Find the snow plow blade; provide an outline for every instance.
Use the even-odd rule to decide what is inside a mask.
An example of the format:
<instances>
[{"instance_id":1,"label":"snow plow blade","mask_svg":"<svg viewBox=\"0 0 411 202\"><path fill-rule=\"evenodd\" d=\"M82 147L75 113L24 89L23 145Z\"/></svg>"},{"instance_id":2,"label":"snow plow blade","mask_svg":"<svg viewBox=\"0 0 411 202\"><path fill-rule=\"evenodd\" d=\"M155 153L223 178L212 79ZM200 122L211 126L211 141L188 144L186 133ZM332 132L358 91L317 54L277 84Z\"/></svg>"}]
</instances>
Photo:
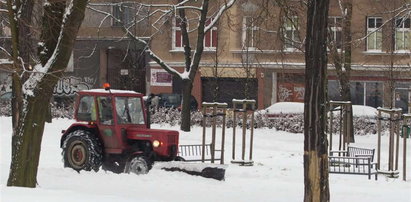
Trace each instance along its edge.
<instances>
[{"instance_id":1,"label":"snow plow blade","mask_svg":"<svg viewBox=\"0 0 411 202\"><path fill-rule=\"evenodd\" d=\"M174 172L175 171L183 172L192 175L219 180L219 181L223 181L225 178L225 171L227 167L227 165L208 164L206 163L192 163L174 162L171 162L164 164L161 169L163 170L170 171Z\"/></svg>"}]
</instances>

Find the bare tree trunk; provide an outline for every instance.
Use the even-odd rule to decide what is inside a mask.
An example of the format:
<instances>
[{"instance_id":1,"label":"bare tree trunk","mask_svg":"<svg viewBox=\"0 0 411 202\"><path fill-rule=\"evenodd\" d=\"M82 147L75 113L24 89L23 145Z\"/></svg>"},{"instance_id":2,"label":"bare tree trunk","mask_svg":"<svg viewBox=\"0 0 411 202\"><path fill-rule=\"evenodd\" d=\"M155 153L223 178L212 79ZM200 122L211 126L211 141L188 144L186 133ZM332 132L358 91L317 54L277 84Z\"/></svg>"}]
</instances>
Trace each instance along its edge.
<instances>
[{"instance_id":1,"label":"bare tree trunk","mask_svg":"<svg viewBox=\"0 0 411 202\"><path fill-rule=\"evenodd\" d=\"M343 100L348 101L352 101L350 90L351 63L352 47L352 42L351 44L352 38L351 28L352 14L352 0L344 0L342 5L344 13L342 28L344 40L343 38L343 60L345 72L344 70L341 74L344 75L340 77L341 93ZM348 131L348 138L347 142L355 142L354 135L354 127L350 127L350 131ZM352 122L347 124L353 125L353 111L351 106L349 113L345 115L350 117L348 117L348 121Z\"/></svg>"},{"instance_id":2,"label":"bare tree trunk","mask_svg":"<svg viewBox=\"0 0 411 202\"><path fill-rule=\"evenodd\" d=\"M44 77L37 83L33 90L33 95L25 94L23 99L26 101L23 105L19 113L17 125L13 132L12 143L12 159L7 186L35 187L37 182L37 174L41 147L41 143L45 124L49 109L49 105L43 103L49 103L54 87L62 73L66 67L69 60L76 36L83 19L86 6L88 2L87 0L74 0L72 10L67 15L59 33L59 42L54 45L54 49L52 58L48 58L49 71L54 73L45 73ZM54 20L58 21L63 21L63 16L61 17ZM48 30L41 30L44 32L50 31ZM51 17L55 15L49 13ZM22 86L17 86L21 90ZM48 11L53 13L53 10ZM58 51L54 51L56 48Z\"/></svg>"},{"instance_id":3,"label":"bare tree trunk","mask_svg":"<svg viewBox=\"0 0 411 202\"><path fill-rule=\"evenodd\" d=\"M339 54L337 46L337 40L329 46L331 51L331 58L334 64L340 85L340 94L343 101L350 101L352 100L350 88L351 65L352 43L351 23L352 19L352 0L339 0L341 7L342 17L342 47ZM354 127L350 127L350 131L348 131L347 142L354 142ZM353 117L352 106L348 113L343 116L348 116L351 123L347 124L353 125Z\"/></svg>"},{"instance_id":4,"label":"bare tree trunk","mask_svg":"<svg viewBox=\"0 0 411 202\"><path fill-rule=\"evenodd\" d=\"M183 80L182 98L182 102L181 121L181 129L188 129L188 131L189 131L191 123L191 115L190 111L191 107L190 108L191 102L191 93L193 85L191 81L189 80Z\"/></svg>"},{"instance_id":5,"label":"bare tree trunk","mask_svg":"<svg viewBox=\"0 0 411 202\"><path fill-rule=\"evenodd\" d=\"M181 130L186 131L190 131L190 119L191 121L190 107L191 93L193 84L191 83L194 81L187 79L183 78L182 81L182 100L181 123L181 127L180 125ZM180 11L179 9L179 15L181 19L180 27L182 31L182 43L184 48L185 62L185 71L189 72L191 67L191 49L190 45L188 32L187 27L187 20L185 12L185 9L181 9ZM179 0L180 3L183 0Z\"/></svg>"},{"instance_id":6,"label":"bare tree trunk","mask_svg":"<svg viewBox=\"0 0 411 202\"><path fill-rule=\"evenodd\" d=\"M326 121L326 92L325 85L327 73L327 52L326 48L328 12L329 0L310 0L308 3L306 44L305 49L306 70L305 73L305 96L304 119L304 179L305 189L304 202L324 202L330 200L328 176L328 165L327 140L325 131Z\"/></svg>"},{"instance_id":7,"label":"bare tree trunk","mask_svg":"<svg viewBox=\"0 0 411 202\"><path fill-rule=\"evenodd\" d=\"M20 33L19 32L19 28L17 18L17 14L12 7L16 5L14 5L12 0L8 0L7 3L8 16L10 25L12 36L11 43L12 41L13 70L14 69L18 72L12 75L12 127L14 131L18 125L18 121L23 102L22 97L22 92L20 87L22 82L19 76L21 73L20 66L23 65L19 59L18 60L19 54L19 37Z\"/></svg>"}]
</instances>

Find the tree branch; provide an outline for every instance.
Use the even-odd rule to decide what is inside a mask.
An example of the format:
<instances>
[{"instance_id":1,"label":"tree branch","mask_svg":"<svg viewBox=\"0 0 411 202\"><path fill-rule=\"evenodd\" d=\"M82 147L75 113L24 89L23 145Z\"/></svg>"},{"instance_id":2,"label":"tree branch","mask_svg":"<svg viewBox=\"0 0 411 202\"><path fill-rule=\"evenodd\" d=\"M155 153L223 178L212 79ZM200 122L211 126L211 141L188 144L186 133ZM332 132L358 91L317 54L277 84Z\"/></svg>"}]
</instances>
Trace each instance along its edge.
<instances>
[{"instance_id":1,"label":"tree branch","mask_svg":"<svg viewBox=\"0 0 411 202\"><path fill-rule=\"evenodd\" d=\"M224 12L233 6L236 1L237 0L230 0L230 1L225 3L224 6L222 6L216 14L213 19L210 23L205 29L204 31L205 33L207 32L214 27L217 22Z\"/></svg>"}]
</instances>

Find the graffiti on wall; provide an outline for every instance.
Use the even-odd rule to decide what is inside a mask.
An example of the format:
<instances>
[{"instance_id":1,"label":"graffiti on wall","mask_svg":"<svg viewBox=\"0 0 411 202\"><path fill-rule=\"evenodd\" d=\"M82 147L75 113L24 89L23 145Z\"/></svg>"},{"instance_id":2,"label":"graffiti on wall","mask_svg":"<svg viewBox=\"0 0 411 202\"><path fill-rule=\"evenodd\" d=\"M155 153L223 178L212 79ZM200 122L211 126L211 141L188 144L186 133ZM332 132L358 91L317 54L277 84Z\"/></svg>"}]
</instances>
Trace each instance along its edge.
<instances>
[{"instance_id":1,"label":"graffiti on wall","mask_svg":"<svg viewBox=\"0 0 411 202\"><path fill-rule=\"evenodd\" d=\"M53 93L53 95L58 96L72 96L76 93L81 90L87 90L91 88L94 84L96 81L96 79L92 77L85 77L81 78L77 77L65 77L61 79L60 79L54 88ZM4 76L3 80L0 84L0 96L4 94L8 93L12 91L11 84L12 84L11 79L12 78L8 76Z\"/></svg>"},{"instance_id":2,"label":"graffiti on wall","mask_svg":"<svg viewBox=\"0 0 411 202\"><path fill-rule=\"evenodd\" d=\"M287 88L283 86L279 86L278 97L278 98L280 102L289 101L288 98L292 95L292 91Z\"/></svg>"},{"instance_id":3,"label":"graffiti on wall","mask_svg":"<svg viewBox=\"0 0 411 202\"><path fill-rule=\"evenodd\" d=\"M304 97L305 89L303 84L293 83L283 83L278 86L278 101L281 102L302 102L304 101Z\"/></svg>"},{"instance_id":4,"label":"graffiti on wall","mask_svg":"<svg viewBox=\"0 0 411 202\"><path fill-rule=\"evenodd\" d=\"M71 96L75 95L78 91L83 90L87 90L91 88L94 84L96 80L95 78L89 77L80 78L78 77L65 77L61 79L60 79L54 88L53 95L58 96Z\"/></svg>"}]
</instances>

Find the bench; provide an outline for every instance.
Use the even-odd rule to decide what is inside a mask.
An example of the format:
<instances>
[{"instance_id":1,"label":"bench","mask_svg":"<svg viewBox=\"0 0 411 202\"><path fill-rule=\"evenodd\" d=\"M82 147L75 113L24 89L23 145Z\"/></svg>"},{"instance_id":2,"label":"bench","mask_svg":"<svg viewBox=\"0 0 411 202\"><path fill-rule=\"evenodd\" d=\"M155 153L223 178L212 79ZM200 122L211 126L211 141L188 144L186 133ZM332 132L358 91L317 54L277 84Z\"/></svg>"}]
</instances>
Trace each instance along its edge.
<instances>
[{"instance_id":1,"label":"bench","mask_svg":"<svg viewBox=\"0 0 411 202\"><path fill-rule=\"evenodd\" d=\"M182 157L185 161L202 161L202 145L200 144L195 144L191 145L179 145L178 156ZM211 144L205 144L205 161L211 161ZM221 160L220 155L221 150L215 150L215 156L214 160L217 161L217 160Z\"/></svg>"},{"instance_id":2,"label":"bench","mask_svg":"<svg viewBox=\"0 0 411 202\"><path fill-rule=\"evenodd\" d=\"M377 180L377 176L376 163L373 163L375 151L375 149L371 149L363 148L348 146L346 151L330 151L329 162L329 172L332 173L349 174L368 175L371 180L371 175L375 175L375 179Z\"/></svg>"},{"instance_id":3,"label":"bench","mask_svg":"<svg viewBox=\"0 0 411 202\"><path fill-rule=\"evenodd\" d=\"M373 163L371 157L362 156L362 157L339 156L329 156L329 173L344 174L345 174L368 175L368 179L371 179L371 175L375 175L375 180L379 179L378 178L378 173L376 169L376 163Z\"/></svg>"},{"instance_id":4,"label":"bench","mask_svg":"<svg viewBox=\"0 0 411 202\"><path fill-rule=\"evenodd\" d=\"M347 151L330 151L330 156L336 156L333 154L338 154L338 156L355 157L365 157L363 158L369 157L372 163L374 160L375 149L371 149L363 148L348 146ZM356 166L361 165L363 165L363 163L359 162L357 162ZM372 164L371 166L373 166Z\"/></svg>"}]
</instances>

